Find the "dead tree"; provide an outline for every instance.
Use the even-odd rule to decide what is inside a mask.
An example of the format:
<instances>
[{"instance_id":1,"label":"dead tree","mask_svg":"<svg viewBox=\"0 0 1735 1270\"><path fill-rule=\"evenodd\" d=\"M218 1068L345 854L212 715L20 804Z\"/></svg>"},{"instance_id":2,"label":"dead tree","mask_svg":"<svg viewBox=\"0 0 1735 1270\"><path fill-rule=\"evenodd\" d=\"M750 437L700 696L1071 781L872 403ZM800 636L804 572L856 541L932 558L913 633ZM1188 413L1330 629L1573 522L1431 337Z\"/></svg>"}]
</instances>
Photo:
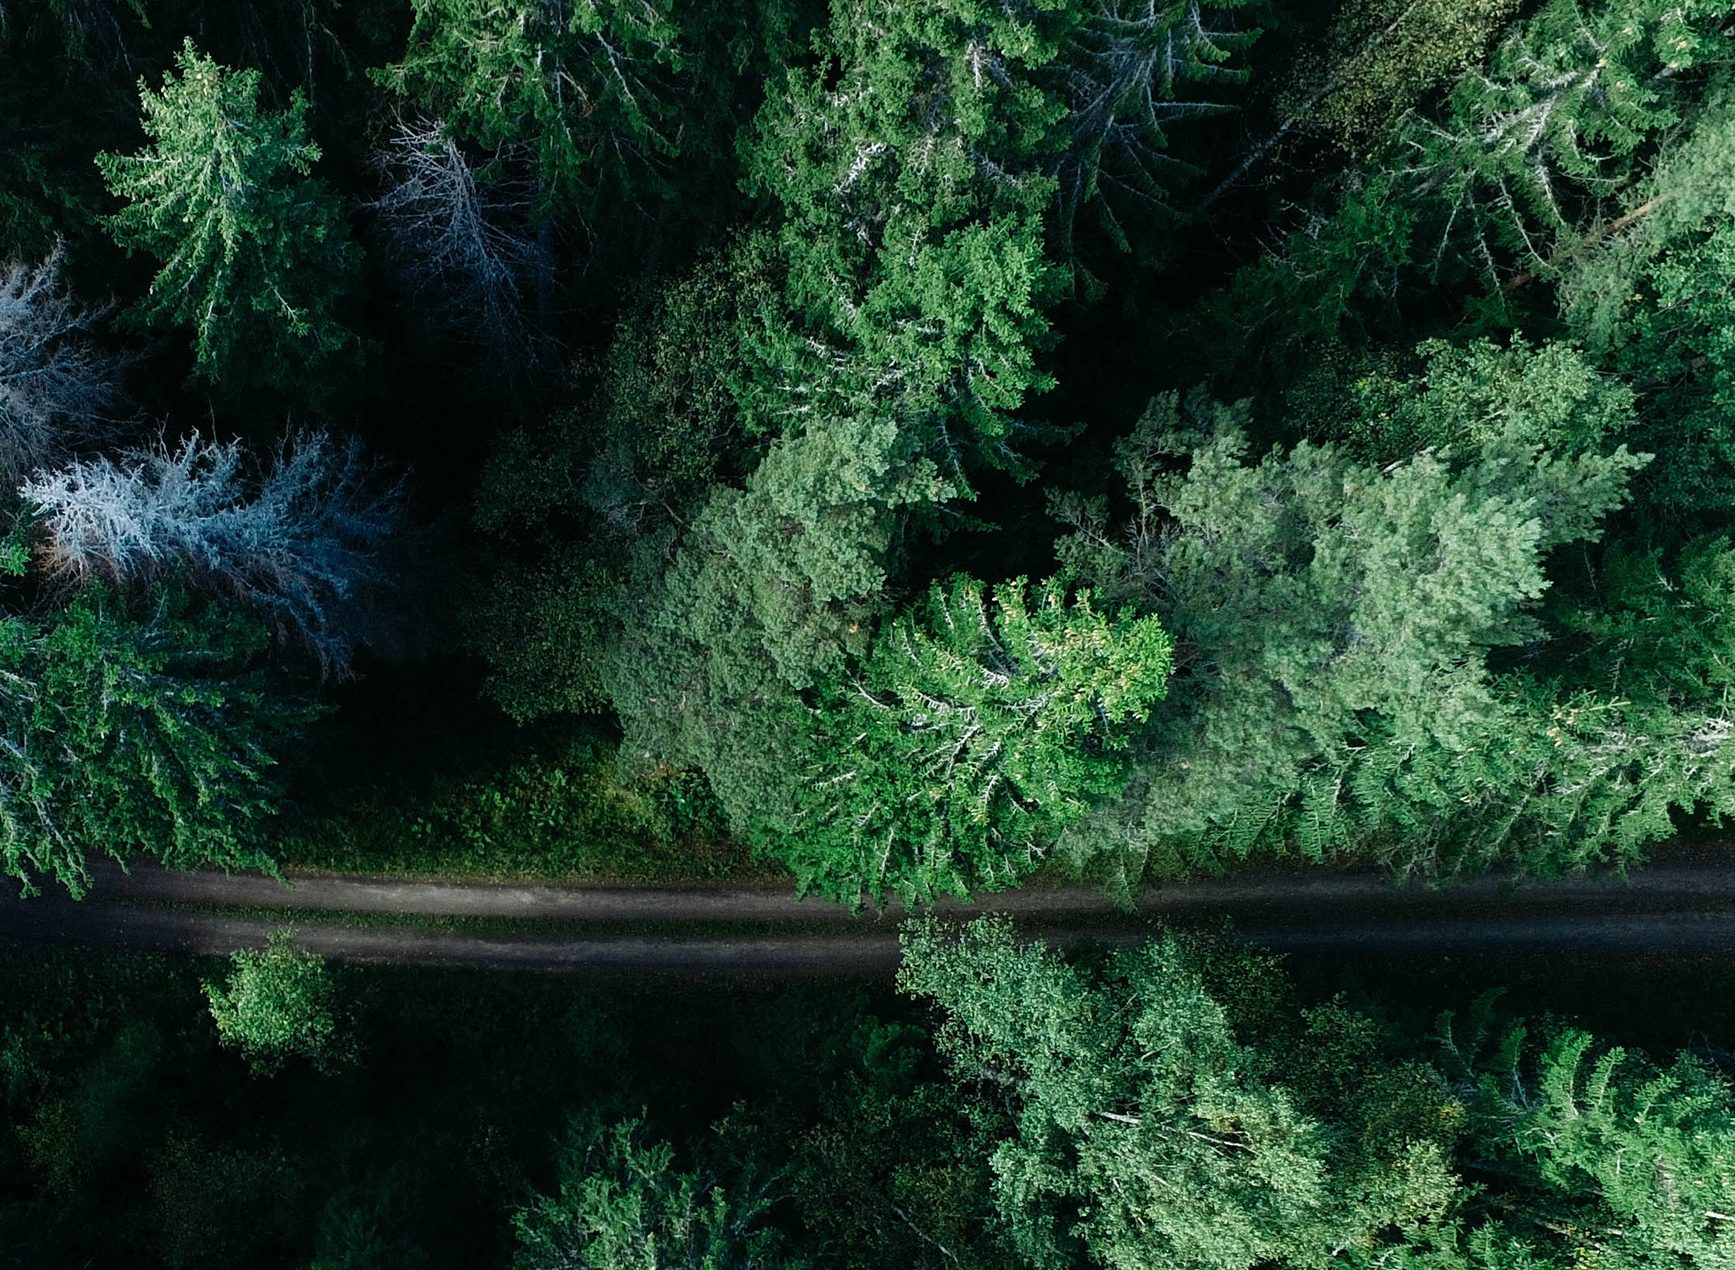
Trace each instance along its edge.
<instances>
[{"instance_id":1,"label":"dead tree","mask_svg":"<svg viewBox=\"0 0 1735 1270\"><path fill-rule=\"evenodd\" d=\"M112 428L111 410L116 403L120 359L97 350L87 336L104 311L78 305L59 282L61 253L58 247L40 265L0 264L0 467L15 478L61 458L78 445L97 439Z\"/></svg>"},{"instance_id":2,"label":"dead tree","mask_svg":"<svg viewBox=\"0 0 1735 1270\"><path fill-rule=\"evenodd\" d=\"M402 485L383 481L363 459L358 441L338 442L323 433L305 433L280 445L270 466L253 475L239 442L215 442L192 435L173 450L163 443L120 456L72 462L24 481L19 494L37 510L43 541L40 556L50 575L72 580L95 576L120 585L184 569L195 586L230 596L263 618L279 638L305 646L328 674L347 675L369 605L388 583L380 555L402 523Z\"/></svg>"}]
</instances>

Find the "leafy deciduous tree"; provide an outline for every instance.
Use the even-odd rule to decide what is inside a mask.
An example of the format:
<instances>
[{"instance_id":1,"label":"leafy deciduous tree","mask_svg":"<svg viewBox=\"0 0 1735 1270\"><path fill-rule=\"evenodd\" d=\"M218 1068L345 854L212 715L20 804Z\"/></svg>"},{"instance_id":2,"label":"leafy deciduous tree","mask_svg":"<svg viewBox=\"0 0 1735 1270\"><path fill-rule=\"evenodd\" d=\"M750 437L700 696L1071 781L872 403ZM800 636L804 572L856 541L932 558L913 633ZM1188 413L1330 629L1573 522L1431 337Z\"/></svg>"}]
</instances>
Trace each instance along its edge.
<instances>
[{"instance_id":1,"label":"leafy deciduous tree","mask_svg":"<svg viewBox=\"0 0 1735 1270\"><path fill-rule=\"evenodd\" d=\"M336 986L323 959L296 947L291 932L279 931L263 949L244 949L232 954L226 982L207 981L203 987L222 1043L240 1050L256 1073L271 1074L296 1057L326 1069L346 1061L349 1054L335 1007Z\"/></svg>"}]
</instances>

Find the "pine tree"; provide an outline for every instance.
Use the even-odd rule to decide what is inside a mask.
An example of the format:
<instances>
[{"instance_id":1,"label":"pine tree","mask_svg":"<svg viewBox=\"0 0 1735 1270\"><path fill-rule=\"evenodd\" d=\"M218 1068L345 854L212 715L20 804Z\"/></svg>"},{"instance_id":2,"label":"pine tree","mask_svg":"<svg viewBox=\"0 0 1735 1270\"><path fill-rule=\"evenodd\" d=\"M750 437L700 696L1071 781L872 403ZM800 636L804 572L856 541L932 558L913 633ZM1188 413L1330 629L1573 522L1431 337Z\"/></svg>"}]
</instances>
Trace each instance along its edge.
<instances>
[{"instance_id":1,"label":"pine tree","mask_svg":"<svg viewBox=\"0 0 1735 1270\"><path fill-rule=\"evenodd\" d=\"M143 320L190 326L199 375L236 394L255 382L304 392L315 391L331 366L355 349L355 338L337 319L340 299L358 259L335 196L310 172L321 151L307 136L307 101L297 90L284 111L268 111L258 104L262 78L255 70L229 71L196 50L189 38L159 92L139 83L147 147L133 154L101 154L97 162L112 192L126 204L106 222L121 246L153 255L163 265L135 313Z\"/></svg>"},{"instance_id":2,"label":"pine tree","mask_svg":"<svg viewBox=\"0 0 1735 1270\"><path fill-rule=\"evenodd\" d=\"M726 1191L712 1176L674 1168L674 1149L665 1142L647 1141L642 1120L628 1120L609 1125L574 1122L560 1148L558 1189L551 1195L541 1195L513 1216L516 1239L515 1270L664 1270L773 1270L783 1262L775 1253L775 1236L765 1225L768 1198L750 1177Z\"/></svg>"},{"instance_id":3,"label":"pine tree","mask_svg":"<svg viewBox=\"0 0 1735 1270\"><path fill-rule=\"evenodd\" d=\"M959 1085L1003 1109L1005 1130L990 1155L997 1217L1026 1263L1043 1268L1086 1264L1111 1268L1182 1266L1227 1270L1325 1264L1336 1252L1378 1250L1392 1228L1411 1232L1444 1212L1455 1189L1441 1142L1424 1134L1376 1147L1372 1169L1339 1127L1310 1116L1263 1055L1237 1037L1227 1008L1211 994L1198 955L1171 935L1105 959L1096 971L1070 964L1039 943L1020 944L1006 919L985 918L957 931L930 920L905 927L899 987L941 1011L936 1040Z\"/></svg>"},{"instance_id":4,"label":"pine tree","mask_svg":"<svg viewBox=\"0 0 1735 1270\"><path fill-rule=\"evenodd\" d=\"M1179 432L1180 407L1173 397L1159 400L1118 454L1140 516L1121 543L1097 515L1076 507L1084 528L1061 550L1076 579L1154 609L1187 655L1169 707L1156 722L1127 815L1073 840L1083 856L1107 841L1147 854L1160 870L1183 871L1273 849L1320 859L1376 839L1398 868L1447 868L1452 843L1470 843L1476 859L1522 854L1505 836L1529 813L1550 820L1533 802L1554 787L1532 767L1551 724L1532 687L1497 680L1488 667L1491 650L1537 639L1535 603L1549 585L1542 560L1555 545L1597 536L1599 519L1622 502L1627 478L1643 462L1624 450L1553 454L1526 433L1548 410L1493 412L1482 419L1503 425L1479 444L1463 442L1380 468L1354 460L1335 447L1305 443L1248 465L1241 414L1194 399L1191 422L1205 428ZM1567 826L1531 824L1551 849L1560 852ZM1541 799L1571 823L1570 781L1562 779L1562 803ZM1169 455L1192 460L1184 477L1164 472ZM1578 852L1609 841L1583 826ZM1572 749L1573 761L1599 766L1594 749Z\"/></svg>"}]
</instances>

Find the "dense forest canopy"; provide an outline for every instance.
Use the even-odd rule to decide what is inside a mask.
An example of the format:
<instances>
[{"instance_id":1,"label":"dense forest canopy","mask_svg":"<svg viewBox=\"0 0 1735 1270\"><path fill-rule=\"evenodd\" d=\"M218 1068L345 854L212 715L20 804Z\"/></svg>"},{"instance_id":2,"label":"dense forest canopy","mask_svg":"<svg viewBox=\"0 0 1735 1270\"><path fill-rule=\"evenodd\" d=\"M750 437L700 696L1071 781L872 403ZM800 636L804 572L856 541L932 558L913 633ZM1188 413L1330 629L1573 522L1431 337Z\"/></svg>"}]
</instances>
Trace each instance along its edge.
<instances>
[{"instance_id":1,"label":"dense forest canopy","mask_svg":"<svg viewBox=\"0 0 1735 1270\"><path fill-rule=\"evenodd\" d=\"M1735 6L1705 0L0 0L0 870L17 890L86 892L99 854L195 867L675 882L765 880L859 909L1068 881L1115 892L1260 863L1375 866L1402 880L1609 871L1735 813ZM328 966L284 934L221 965L8 951L0 981L0 1259L12 1264L337 1267L1098 1267L1706 1270L1735 1265L1735 1135L1730 1018L1640 1027L1592 989L1532 1011L1409 984L1349 988L1224 944L1157 931L1139 947L1053 949L993 920L905 927L899 998L817 987L716 1000L668 985L619 992Z\"/></svg>"},{"instance_id":2,"label":"dense forest canopy","mask_svg":"<svg viewBox=\"0 0 1735 1270\"><path fill-rule=\"evenodd\" d=\"M907 931L900 994L852 984L589 983L559 977L322 965L283 942L204 967L138 955L42 953L0 969L0 1232L8 1265L205 1267L475 1267L716 1270L1197 1267L1208 1268L1402 1267L1406 1270L1669 1270L1726 1265L1735 1253L1735 1099L1730 1086L1728 969L1635 970L1599 958L1556 960L1510 996L1480 990L1488 970L1296 966L1214 942L1159 934L1143 947L1058 954L987 919L969 926L917 925Z\"/></svg>"},{"instance_id":3,"label":"dense forest canopy","mask_svg":"<svg viewBox=\"0 0 1735 1270\"><path fill-rule=\"evenodd\" d=\"M1715 0L1286 4L1191 0L875 0L681 8L650 0L290 0L220 9L186 0L62 0L3 12L0 171L0 452L16 491L5 542L13 668L3 854L14 877L83 887L89 845L190 863L574 872L558 840L606 799L638 843L577 872L785 871L801 889L854 905L1003 890L1043 871L1123 888L1254 860L1371 861L1422 879L1507 868L1543 874L1638 863L1647 845L1735 809L1723 633L1730 604L1727 233L1735 21ZM405 852L404 827L439 823L455 847ZM33 739L76 721L73 762ZM106 788L100 837L76 809ZM476 831L489 805L525 823ZM80 703L91 677L132 686Z\"/></svg>"}]
</instances>

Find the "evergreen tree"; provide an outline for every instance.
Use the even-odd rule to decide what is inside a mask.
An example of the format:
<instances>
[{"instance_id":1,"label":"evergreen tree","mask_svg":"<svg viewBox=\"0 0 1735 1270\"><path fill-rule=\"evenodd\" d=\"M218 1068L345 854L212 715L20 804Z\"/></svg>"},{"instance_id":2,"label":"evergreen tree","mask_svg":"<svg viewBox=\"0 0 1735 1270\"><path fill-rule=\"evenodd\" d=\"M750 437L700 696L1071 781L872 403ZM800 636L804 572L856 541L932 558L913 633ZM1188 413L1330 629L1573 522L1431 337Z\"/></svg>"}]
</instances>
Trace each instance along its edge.
<instances>
[{"instance_id":1,"label":"evergreen tree","mask_svg":"<svg viewBox=\"0 0 1735 1270\"><path fill-rule=\"evenodd\" d=\"M87 853L94 848L121 859L141 850L173 867L273 868L258 831L274 809L271 770L282 747L313 712L273 691L250 664L262 646L260 628L220 609L191 610L171 589L153 597L154 608L135 618L113 596L95 588L81 594L66 610L43 619L12 617L0 624L0 668L6 676L0 702L0 857L6 872L31 890L37 875L51 876L77 895L88 882Z\"/></svg>"},{"instance_id":2,"label":"evergreen tree","mask_svg":"<svg viewBox=\"0 0 1735 1270\"><path fill-rule=\"evenodd\" d=\"M743 1270L784 1264L773 1251L774 1236L763 1226L767 1197L750 1183L728 1192L708 1176L674 1169L674 1149L666 1143L644 1141L642 1121L631 1120L609 1125L573 1125L561 1148L559 1188L513 1216L517 1243L515 1270Z\"/></svg>"},{"instance_id":3,"label":"evergreen tree","mask_svg":"<svg viewBox=\"0 0 1735 1270\"><path fill-rule=\"evenodd\" d=\"M743 350L757 379L742 403L749 429L771 431L813 429L850 416L895 419L912 434L910 443L955 478L969 465L1019 466L1012 409L1050 383L1033 362L1048 329L1040 310L1059 279L1042 254L1039 217L1055 188L1039 163L1065 108L1032 78L1056 53L1051 17L1039 8L1027 14L977 0L954 0L918 11L886 0L837 0L811 66L794 68L769 96L742 151L749 189L775 199L782 218L775 239L785 278L785 300L747 321Z\"/></svg>"},{"instance_id":4,"label":"evergreen tree","mask_svg":"<svg viewBox=\"0 0 1735 1270\"><path fill-rule=\"evenodd\" d=\"M1075 578L1155 610L1186 653L1172 704L1157 721L1128 815L1101 832L1162 869L1183 871L1269 849L1321 859L1387 829L1395 865L1440 868L1447 841L1428 826L1463 825L1463 809L1486 801L1482 852L1504 839L1486 826L1526 807L1534 791L1531 750L1512 741L1527 734L1541 744L1546 723L1517 724L1513 694L1534 705L1534 696L1495 681L1487 660L1492 649L1531 642L1541 633L1531 609L1548 585L1542 561L1553 546L1597 536L1599 518L1621 503L1627 476L1643 462L1624 451L1553 454L1525 432L1534 412L1510 412L1487 439L1378 468L1354 461L1335 447L1304 443L1248 466L1241 413L1193 401L1192 418L1206 429L1181 434L1178 402L1160 398L1117 454L1140 514L1122 541L1106 528L1099 508L1063 506L1083 527L1061 550ZM1185 477L1165 473L1169 455L1191 455ZM1086 854L1101 837L1086 832L1073 845Z\"/></svg>"},{"instance_id":5,"label":"evergreen tree","mask_svg":"<svg viewBox=\"0 0 1735 1270\"><path fill-rule=\"evenodd\" d=\"M136 312L145 321L183 324L192 328L198 375L235 394L256 383L318 395L339 359L355 350L355 338L338 320L337 310L357 258L335 196L310 172L321 151L307 136L307 101L297 90L284 111L265 110L259 103L261 78L257 70L227 71L187 40L159 92L139 83L147 147L132 154L101 154L97 162L112 192L126 203L107 223L120 245L152 255L163 265Z\"/></svg>"},{"instance_id":6,"label":"evergreen tree","mask_svg":"<svg viewBox=\"0 0 1735 1270\"><path fill-rule=\"evenodd\" d=\"M1001 585L990 596L981 583L961 577L883 631L857 673L821 703L811 812L778 836L778 854L794 868L799 885L854 902L894 889L908 902L931 902L938 894L1013 887L1035 867L1060 833L1124 783L1127 728L1144 720L1164 693L1171 664L1169 641L1154 619L1098 615L1084 592L1068 603L1062 588L1051 583L1029 596L1023 579Z\"/></svg>"},{"instance_id":7,"label":"evergreen tree","mask_svg":"<svg viewBox=\"0 0 1735 1270\"><path fill-rule=\"evenodd\" d=\"M1358 1170L1337 1127L1311 1117L1256 1050L1236 1036L1228 1012L1212 995L1194 954L1171 935L1114 956L1096 973L1069 964L1039 944L1019 944L1007 920L986 918L955 932L931 920L905 928L900 988L934 1003L942 1014L935 1039L960 1085L1006 1107L1010 1131L991 1150L997 1218L1026 1264L1046 1268L1088 1264L1125 1270L1160 1265L1248 1270L1259 1265L1316 1266L1353 1247L1372 1263L1374 1249L1438 1220L1454 1198L1447 1140L1421 1132L1390 1144L1374 1170ZM1432 1101L1436 1118L1445 1100L1440 1091Z\"/></svg>"},{"instance_id":8,"label":"evergreen tree","mask_svg":"<svg viewBox=\"0 0 1735 1270\"><path fill-rule=\"evenodd\" d=\"M1383 327L1442 290L1467 292L1483 321L1508 327L1544 285L1558 282L1582 253L1648 215L1647 179L1684 128L1718 98L1732 38L1721 1L1550 0L1498 43L1486 66L1464 72L1440 109L1406 114L1371 156L1328 191L1336 206L1289 237L1285 253L1243 270L1227 293L1213 300L1206 341L1225 340L1237 351L1290 358L1341 333Z\"/></svg>"},{"instance_id":9,"label":"evergreen tree","mask_svg":"<svg viewBox=\"0 0 1735 1270\"><path fill-rule=\"evenodd\" d=\"M1606 1047L1579 1029L1558 1029L1538 1046L1523 1025L1513 1026L1484 1052L1476 1027L1461 1036L1449 1016L1441 1022L1446 1055L1457 1064L1457 1082L1470 1112L1472 1167L1504 1175L1504 1183L1483 1200L1512 1228L1533 1230L1537 1242L1563 1260L1576 1249L1592 1248L1599 1261L1621 1266L1721 1266L1735 1261L1735 1217L1727 1200L1735 1191L1735 1099L1726 1080L1685 1053L1664 1069L1621 1047Z\"/></svg>"},{"instance_id":10,"label":"evergreen tree","mask_svg":"<svg viewBox=\"0 0 1735 1270\"><path fill-rule=\"evenodd\" d=\"M606 195L640 197L660 192L669 160L678 152L681 128L668 82L684 65L680 33L667 6L658 0L414 0L414 20L403 60L378 74L385 83L411 97L425 112L443 119L454 135L493 153L524 146L533 152L539 202L545 212L564 209L591 221Z\"/></svg>"}]
</instances>

